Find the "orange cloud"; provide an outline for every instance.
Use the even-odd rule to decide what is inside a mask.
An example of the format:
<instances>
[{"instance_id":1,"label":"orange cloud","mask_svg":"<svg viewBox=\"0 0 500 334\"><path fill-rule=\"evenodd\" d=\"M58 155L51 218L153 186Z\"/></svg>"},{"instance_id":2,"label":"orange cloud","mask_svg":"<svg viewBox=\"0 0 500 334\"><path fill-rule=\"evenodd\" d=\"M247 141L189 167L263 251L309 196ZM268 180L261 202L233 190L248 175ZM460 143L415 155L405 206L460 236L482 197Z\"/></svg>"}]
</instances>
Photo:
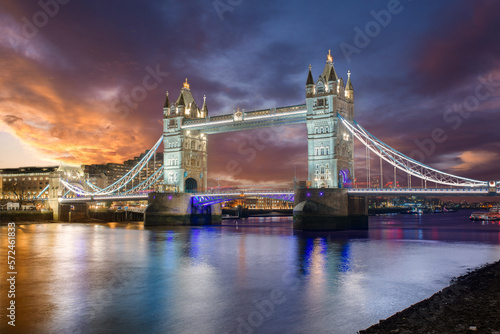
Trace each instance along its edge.
<instances>
[{"instance_id":1,"label":"orange cloud","mask_svg":"<svg viewBox=\"0 0 500 334\"><path fill-rule=\"evenodd\" d=\"M453 167L456 171L465 171L470 170L474 168L488 163L496 158L497 154L492 152L480 151L475 152L471 151L467 151L457 156L461 159L462 163Z\"/></svg>"},{"instance_id":2,"label":"orange cloud","mask_svg":"<svg viewBox=\"0 0 500 334\"><path fill-rule=\"evenodd\" d=\"M24 144L34 149L46 158L70 164L83 164L113 162L122 162L150 148L157 140L144 130L147 126L134 114L122 119L113 109L112 96L108 99L79 96L79 92L72 92L70 84L68 89L63 88L64 82L57 83L40 68L28 60L19 57L9 59L9 69L0 73L0 85L3 90L0 100L0 129L11 133ZM69 78L66 80L77 80L77 78ZM20 74L29 72L29 76Z\"/></svg>"}]
</instances>

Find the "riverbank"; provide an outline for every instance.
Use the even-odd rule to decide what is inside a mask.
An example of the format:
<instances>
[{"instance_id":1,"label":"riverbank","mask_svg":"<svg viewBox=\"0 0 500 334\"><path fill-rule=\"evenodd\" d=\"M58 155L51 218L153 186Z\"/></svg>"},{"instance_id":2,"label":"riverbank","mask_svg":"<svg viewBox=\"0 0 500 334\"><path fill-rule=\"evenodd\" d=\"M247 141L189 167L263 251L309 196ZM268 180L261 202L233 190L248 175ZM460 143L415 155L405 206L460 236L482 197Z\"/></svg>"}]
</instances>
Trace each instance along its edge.
<instances>
[{"instance_id":1,"label":"riverbank","mask_svg":"<svg viewBox=\"0 0 500 334\"><path fill-rule=\"evenodd\" d=\"M109 223L102 220L90 218L85 218L87 219L80 220L76 222L55 221L53 220L43 220L21 221L0 221L0 226L8 226L9 223L13 222L17 225L27 225L48 224L76 224L97 223L102 224Z\"/></svg>"},{"instance_id":2,"label":"riverbank","mask_svg":"<svg viewBox=\"0 0 500 334\"><path fill-rule=\"evenodd\" d=\"M13 222L31 222L48 221L53 219L53 215L52 211L45 212L34 210L11 210L7 211L0 211L0 222L6 223Z\"/></svg>"},{"instance_id":3,"label":"riverbank","mask_svg":"<svg viewBox=\"0 0 500 334\"><path fill-rule=\"evenodd\" d=\"M429 298L418 303L364 330L359 331L359 334L416 333L500 333L500 318L498 314L500 307L500 261L479 268L467 274L452 280L452 284Z\"/></svg>"}]
</instances>

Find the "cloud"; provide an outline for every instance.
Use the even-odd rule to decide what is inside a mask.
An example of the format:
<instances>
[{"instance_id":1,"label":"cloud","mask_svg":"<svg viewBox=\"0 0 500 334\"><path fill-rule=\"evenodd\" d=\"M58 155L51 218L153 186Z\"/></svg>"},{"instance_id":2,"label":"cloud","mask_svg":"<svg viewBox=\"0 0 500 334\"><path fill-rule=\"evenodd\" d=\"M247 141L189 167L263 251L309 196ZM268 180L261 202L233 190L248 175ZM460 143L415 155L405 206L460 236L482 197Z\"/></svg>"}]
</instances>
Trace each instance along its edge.
<instances>
[{"instance_id":1,"label":"cloud","mask_svg":"<svg viewBox=\"0 0 500 334\"><path fill-rule=\"evenodd\" d=\"M122 120L114 111L111 101L103 99L81 99L82 90L74 89L73 80L54 82L51 77L58 74L19 56L16 60L10 59L10 71L4 71L0 76L0 84L4 89L4 94L0 100L0 116L6 126L5 129L16 137L23 143L35 149L48 159L52 159L71 164L121 162L142 152L154 144L155 138L144 135L144 129L149 126L137 115L132 114ZM16 73L30 73L29 78L20 78Z\"/></svg>"},{"instance_id":2,"label":"cloud","mask_svg":"<svg viewBox=\"0 0 500 334\"><path fill-rule=\"evenodd\" d=\"M476 151L477 152L470 151L466 151L458 156L462 162L458 165L454 166L453 168L458 171L465 171L473 169L477 167L482 167L486 165L491 164L498 156L498 154L494 152Z\"/></svg>"},{"instance_id":3,"label":"cloud","mask_svg":"<svg viewBox=\"0 0 500 334\"><path fill-rule=\"evenodd\" d=\"M23 121L22 118L12 115L5 115L3 118L3 120L6 124L11 125L18 121L22 122Z\"/></svg>"},{"instance_id":4,"label":"cloud","mask_svg":"<svg viewBox=\"0 0 500 334\"><path fill-rule=\"evenodd\" d=\"M500 23L497 14L500 10L500 2L488 0L479 2L460 1L452 8L445 7L436 17L441 19L435 20L435 24L431 27L430 32L424 36L418 46L418 50L414 59L414 66L415 78L419 80L421 93L430 93L439 92L463 84L481 74L500 67L500 44L495 41L497 37L493 32L500 30ZM446 17L453 17L453 20L442 19Z\"/></svg>"}]
</instances>

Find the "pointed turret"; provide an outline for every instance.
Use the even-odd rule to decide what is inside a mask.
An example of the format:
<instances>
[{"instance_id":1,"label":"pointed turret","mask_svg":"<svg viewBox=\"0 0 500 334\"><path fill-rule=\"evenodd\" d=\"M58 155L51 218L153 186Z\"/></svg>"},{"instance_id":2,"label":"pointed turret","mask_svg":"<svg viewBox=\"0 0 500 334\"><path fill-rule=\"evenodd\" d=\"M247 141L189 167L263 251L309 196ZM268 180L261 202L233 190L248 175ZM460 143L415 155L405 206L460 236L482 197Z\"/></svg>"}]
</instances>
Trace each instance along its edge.
<instances>
[{"instance_id":1,"label":"pointed turret","mask_svg":"<svg viewBox=\"0 0 500 334\"><path fill-rule=\"evenodd\" d=\"M345 96L345 86L344 81L342 77L340 77L338 81L337 92L338 96L343 97Z\"/></svg>"},{"instance_id":2,"label":"pointed turret","mask_svg":"<svg viewBox=\"0 0 500 334\"><path fill-rule=\"evenodd\" d=\"M185 102L183 94L181 93L179 96L179 97L176 102L177 106L185 106Z\"/></svg>"},{"instance_id":3,"label":"pointed turret","mask_svg":"<svg viewBox=\"0 0 500 334\"><path fill-rule=\"evenodd\" d=\"M328 79L329 82L333 82L338 80L338 78L335 71L334 67L332 66Z\"/></svg>"},{"instance_id":4,"label":"pointed turret","mask_svg":"<svg viewBox=\"0 0 500 334\"><path fill-rule=\"evenodd\" d=\"M345 97L352 102L353 102L353 88L352 83L350 77L352 72L348 71L348 78L345 89Z\"/></svg>"},{"instance_id":5,"label":"pointed turret","mask_svg":"<svg viewBox=\"0 0 500 334\"><path fill-rule=\"evenodd\" d=\"M329 50L329 55L328 53L327 58L325 66L322 74L321 77L323 77L323 78L325 82L330 81L330 77L332 76L332 68L334 72L333 75L336 77L335 71L334 71L333 66L333 58L331 54L331 50Z\"/></svg>"},{"instance_id":6,"label":"pointed turret","mask_svg":"<svg viewBox=\"0 0 500 334\"><path fill-rule=\"evenodd\" d=\"M334 68L332 64L330 71L330 73L328 79L329 91L337 92L337 81L338 79Z\"/></svg>"},{"instance_id":7,"label":"pointed turret","mask_svg":"<svg viewBox=\"0 0 500 334\"><path fill-rule=\"evenodd\" d=\"M205 118L208 117L208 109L206 101L206 95L203 96L204 100L203 105L201 111L201 117Z\"/></svg>"},{"instance_id":8,"label":"pointed turret","mask_svg":"<svg viewBox=\"0 0 500 334\"><path fill-rule=\"evenodd\" d=\"M348 90L353 91L353 87L350 79L351 73L349 69L348 74L348 79L346 85L346 90Z\"/></svg>"},{"instance_id":9,"label":"pointed turret","mask_svg":"<svg viewBox=\"0 0 500 334\"><path fill-rule=\"evenodd\" d=\"M312 74L312 70L311 72L312 67L313 66L309 65L309 70L307 79L306 84L306 96L311 96L313 93L314 95L314 80Z\"/></svg>"},{"instance_id":10,"label":"pointed turret","mask_svg":"<svg viewBox=\"0 0 500 334\"><path fill-rule=\"evenodd\" d=\"M199 109L195 102L194 101L190 104L189 108L190 114L189 116L192 118L198 118L199 110Z\"/></svg>"},{"instance_id":11,"label":"pointed turret","mask_svg":"<svg viewBox=\"0 0 500 334\"><path fill-rule=\"evenodd\" d=\"M309 71L307 79L306 85L314 85L314 81L311 70L312 66L310 64L309 67Z\"/></svg>"},{"instance_id":12,"label":"pointed turret","mask_svg":"<svg viewBox=\"0 0 500 334\"><path fill-rule=\"evenodd\" d=\"M171 114L175 113L177 115L192 119L205 118L208 111L206 106L206 102L204 99L204 106L205 112L200 109L194 100L193 96L190 89L190 85L186 79L180 91L179 97L177 99L175 103L172 107L176 109L175 112L171 112Z\"/></svg>"},{"instance_id":13,"label":"pointed turret","mask_svg":"<svg viewBox=\"0 0 500 334\"><path fill-rule=\"evenodd\" d=\"M190 85L188 82L187 77L180 92L179 97L176 102L176 106L177 106L179 110L179 106L184 106L184 110L181 114L190 118L198 118L199 109L195 102L190 89Z\"/></svg>"},{"instance_id":14,"label":"pointed turret","mask_svg":"<svg viewBox=\"0 0 500 334\"><path fill-rule=\"evenodd\" d=\"M166 97L164 105L164 109L167 108L171 107L170 106L169 97L169 93L167 90L166 95Z\"/></svg>"},{"instance_id":15,"label":"pointed turret","mask_svg":"<svg viewBox=\"0 0 500 334\"><path fill-rule=\"evenodd\" d=\"M169 114L170 105L169 98L169 94L167 90L166 95L166 97L165 102L163 107L164 115L164 116L168 116Z\"/></svg>"}]
</instances>

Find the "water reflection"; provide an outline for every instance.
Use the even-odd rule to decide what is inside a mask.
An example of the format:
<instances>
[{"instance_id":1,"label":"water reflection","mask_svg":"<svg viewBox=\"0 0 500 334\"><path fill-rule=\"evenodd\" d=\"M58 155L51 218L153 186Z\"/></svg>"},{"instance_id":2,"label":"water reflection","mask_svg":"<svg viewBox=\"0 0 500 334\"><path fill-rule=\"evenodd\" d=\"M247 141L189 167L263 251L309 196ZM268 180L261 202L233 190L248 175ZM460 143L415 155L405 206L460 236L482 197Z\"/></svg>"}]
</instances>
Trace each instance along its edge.
<instances>
[{"instance_id":1,"label":"water reflection","mask_svg":"<svg viewBox=\"0 0 500 334\"><path fill-rule=\"evenodd\" d=\"M143 228L140 224L117 223L101 224L52 224L19 226L18 235L17 327L8 331L16 333L126 333L131 332L208 333L269 332L304 333L353 333L426 297L446 286L451 278L465 272L467 268L494 261L500 257L500 230L493 225L471 225L458 214L433 218L391 217L370 217L370 231L323 233L293 232L289 218L225 221L222 227ZM2 251L7 246L6 227L0 228ZM5 306L6 294L1 294L0 299ZM0 329L6 333L6 323L2 323Z\"/></svg>"}]
</instances>

